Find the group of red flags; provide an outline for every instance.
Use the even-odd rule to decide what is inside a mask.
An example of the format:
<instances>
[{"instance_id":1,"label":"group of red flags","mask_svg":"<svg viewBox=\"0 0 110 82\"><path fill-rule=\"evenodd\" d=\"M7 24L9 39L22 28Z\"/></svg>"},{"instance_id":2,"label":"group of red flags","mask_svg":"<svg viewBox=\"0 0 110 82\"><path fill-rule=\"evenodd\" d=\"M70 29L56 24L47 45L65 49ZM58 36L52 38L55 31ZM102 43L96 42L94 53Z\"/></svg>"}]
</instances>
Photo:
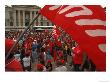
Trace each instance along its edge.
<instances>
[{"instance_id":1,"label":"group of red flags","mask_svg":"<svg viewBox=\"0 0 110 82\"><path fill-rule=\"evenodd\" d=\"M87 53L89 58L91 59L96 66L96 69L102 71L106 71L106 16L104 8L98 5L46 5L41 9L40 13L55 24L56 25L62 28L65 32L71 36L71 38L77 42L83 51Z\"/></svg>"}]
</instances>

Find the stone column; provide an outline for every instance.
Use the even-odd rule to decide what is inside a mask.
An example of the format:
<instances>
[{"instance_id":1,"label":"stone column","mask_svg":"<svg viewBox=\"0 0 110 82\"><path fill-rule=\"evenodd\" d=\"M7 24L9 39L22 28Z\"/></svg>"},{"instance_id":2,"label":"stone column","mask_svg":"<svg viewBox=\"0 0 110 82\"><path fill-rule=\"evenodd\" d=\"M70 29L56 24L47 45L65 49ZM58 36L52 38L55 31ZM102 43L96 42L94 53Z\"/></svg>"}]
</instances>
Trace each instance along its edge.
<instances>
[{"instance_id":1,"label":"stone column","mask_svg":"<svg viewBox=\"0 0 110 82\"><path fill-rule=\"evenodd\" d=\"M13 21L13 25L15 29L16 25L16 9L13 14L13 18L14 20Z\"/></svg>"},{"instance_id":2,"label":"stone column","mask_svg":"<svg viewBox=\"0 0 110 82\"><path fill-rule=\"evenodd\" d=\"M38 18L38 23L37 21L39 27L41 24L41 16L42 18L41 14Z\"/></svg>"},{"instance_id":3,"label":"stone column","mask_svg":"<svg viewBox=\"0 0 110 82\"><path fill-rule=\"evenodd\" d=\"M32 20L32 11L30 11L30 23Z\"/></svg>"},{"instance_id":4,"label":"stone column","mask_svg":"<svg viewBox=\"0 0 110 82\"><path fill-rule=\"evenodd\" d=\"M23 27L25 27L25 11L23 9Z\"/></svg>"},{"instance_id":5,"label":"stone column","mask_svg":"<svg viewBox=\"0 0 110 82\"><path fill-rule=\"evenodd\" d=\"M36 11L34 11L34 19L36 16ZM36 26L36 20L34 23L34 26Z\"/></svg>"},{"instance_id":6,"label":"stone column","mask_svg":"<svg viewBox=\"0 0 110 82\"><path fill-rule=\"evenodd\" d=\"M20 15L20 10L18 10L18 26L20 27L21 26Z\"/></svg>"}]
</instances>

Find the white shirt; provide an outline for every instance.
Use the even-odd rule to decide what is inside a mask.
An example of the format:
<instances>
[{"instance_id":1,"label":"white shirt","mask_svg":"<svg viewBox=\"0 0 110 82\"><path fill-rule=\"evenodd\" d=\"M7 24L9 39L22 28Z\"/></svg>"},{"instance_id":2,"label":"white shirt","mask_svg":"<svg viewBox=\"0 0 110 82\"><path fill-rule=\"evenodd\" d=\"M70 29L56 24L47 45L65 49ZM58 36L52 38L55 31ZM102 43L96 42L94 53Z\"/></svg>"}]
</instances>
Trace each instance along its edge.
<instances>
[{"instance_id":1,"label":"white shirt","mask_svg":"<svg viewBox=\"0 0 110 82\"><path fill-rule=\"evenodd\" d=\"M16 60L21 61L20 56L22 54L16 54L14 55L15 59L18 59Z\"/></svg>"},{"instance_id":2,"label":"white shirt","mask_svg":"<svg viewBox=\"0 0 110 82\"><path fill-rule=\"evenodd\" d=\"M74 58L75 54L72 52L71 51L71 53ZM73 51L74 51L75 47L72 47L72 51Z\"/></svg>"},{"instance_id":3,"label":"white shirt","mask_svg":"<svg viewBox=\"0 0 110 82\"><path fill-rule=\"evenodd\" d=\"M72 47L73 52L74 50L74 48L76 47Z\"/></svg>"},{"instance_id":4,"label":"white shirt","mask_svg":"<svg viewBox=\"0 0 110 82\"><path fill-rule=\"evenodd\" d=\"M30 66L30 57L24 57L23 59L23 63L24 67L26 67Z\"/></svg>"},{"instance_id":5,"label":"white shirt","mask_svg":"<svg viewBox=\"0 0 110 82\"><path fill-rule=\"evenodd\" d=\"M46 61L46 53L44 51L44 61Z\"/></svg>"},{"instance_id":6,"label":"white shirt","mask_svg":"<svg viewBox=\"0 0 110 82\"><path fill-rule=\"evenodd\" d=\"M60 66L56 68L55 67L55 71L67 71L67 70L66 66Z\"/></svg>"},{"instance_id":7,"label":"white shirt","mask_svg":"<svg viewBox=\"0 0 110 82\"><path fill-rule=\"evenodd\" d=\"M44 65L43 70L43 72L46 72L46 67Z\"/></svg>"},{"instance_id":8,"label":"white shirt","mask_svg":"<svg viewBox=\"0 0 110 82\"><path fill-rule=\"evenodd\" d=\"M21 39L19 42L18 42L21 47L23 43L23 42Z\"/></svg>"}]
</instances>

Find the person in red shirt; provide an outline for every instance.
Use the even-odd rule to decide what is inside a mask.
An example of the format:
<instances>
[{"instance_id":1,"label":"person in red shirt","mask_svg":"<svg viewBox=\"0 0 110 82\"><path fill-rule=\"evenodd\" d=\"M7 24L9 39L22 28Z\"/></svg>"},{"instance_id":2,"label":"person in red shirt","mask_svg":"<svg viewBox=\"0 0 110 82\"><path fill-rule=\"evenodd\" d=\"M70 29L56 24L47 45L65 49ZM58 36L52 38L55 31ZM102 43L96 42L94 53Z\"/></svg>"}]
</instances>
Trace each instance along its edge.
<instances>
[{"instance_id":1,"label":"person in red shirt","mask_svg":"<svg viewBox=\"0 0 110 82\"><path fill-rule=\"evenodd\" d=\"M63 51L59 50L58 53L59 60L60 59L64 59L64 56Z\"/></svg>"},{"instance_id":2,"label":"person in red shirt","mask_svg":"<svg viewBox=\"0 0 110 82\"><path fill-rule=\"evenodd\" d=\"M54 57L53 58L55 62L57 59L57 52L58 51L54 50Z\"/></svg>"},{"instance_id":3,"label":"person in red shirt","mask_svg":"<svg viewBox=\"0 0 110 82\"><path fill-rule=\"evenodd\" d=\"M44 69L44 68L43 64L36 64L37 71L43 71Z\"/></svg>"},{"instance_id":4,"label":"person in red shirt","mask_svg":"<svg viewBox=\"0 0 110 82\"><path fill-rule=\"evenodd\" d=\"M73 50L73 55L74 53L73 57L74 69L76 71L82 71L83 66L86 59L84 58L86 58L86 54L83 52L82 51L79 46L76 46Z\"/></svg>"}]
</instances>

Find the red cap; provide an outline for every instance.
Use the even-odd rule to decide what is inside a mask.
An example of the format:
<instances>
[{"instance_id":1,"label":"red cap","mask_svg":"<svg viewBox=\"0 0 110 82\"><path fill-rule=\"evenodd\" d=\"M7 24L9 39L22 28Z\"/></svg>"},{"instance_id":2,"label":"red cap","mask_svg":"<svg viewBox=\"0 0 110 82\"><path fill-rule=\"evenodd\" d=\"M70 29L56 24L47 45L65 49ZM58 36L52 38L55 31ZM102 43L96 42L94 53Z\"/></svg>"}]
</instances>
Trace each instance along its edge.
<instances>
[{"instance_id":1,"label":"red cap","mask_svg":"<svg viewBox=\"0 0 110 82\"><path fill-rule=\"evenodd\" d=\"M52 61L51 60L47 60L47 63L51 63Z\"/></svg>"},{"instance_id":2,"label":"red cap","mask_svg":"<svg viewBox=\"0 0 110 82\"><path fill-rule=\"evenodd\" d=\"M61 60L62 64L64 64L66 62L63 60Z\"/></svg>"},{"instance_id":3,"label":"red cap","mask_svg":"<svg viewBox=\"0 0 110 82\"><path fill-rule=\"evenodd\" d=\"M38 71L42 71L43 69L43 65L41 64L37 64L36 66Z\"/></svg>"}]
</instances>

